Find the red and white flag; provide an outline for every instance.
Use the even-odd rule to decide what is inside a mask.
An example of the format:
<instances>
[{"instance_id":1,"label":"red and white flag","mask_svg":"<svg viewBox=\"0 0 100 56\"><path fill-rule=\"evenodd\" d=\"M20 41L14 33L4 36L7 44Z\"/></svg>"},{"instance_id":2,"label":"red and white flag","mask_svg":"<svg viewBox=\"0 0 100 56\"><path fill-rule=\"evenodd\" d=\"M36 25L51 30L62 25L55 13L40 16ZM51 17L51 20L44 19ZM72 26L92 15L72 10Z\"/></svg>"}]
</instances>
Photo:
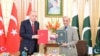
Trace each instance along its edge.
<instances>
[{"instance_id":1,"label":"red and white flag","mask_svg":"<svg viewBox=\"0 0 100 56\"><path fill-rule=\"evenodd\" d=\"M1 3L0 5L0 53L5 52L6 51L5 44L5 38L6 40L5 36L4 25L2 13Z\"/></svg>"},{"instance_id":2,"label":"red and white flag","mask_svg":"<svg viewBox=\"0 0 100 56\"><path fill-rule=\"evenodd\" d=\"M13 3L12 10L9 23L7 35L6 46L8 52L12 54L17 52L18 50L19 52L20 41L19 32L18 19L17 13L17 9L15 5L15 3Z\"/></svg>"},{"instance_id":3,"label":"red and white flag","mask_svg":"<svg viewBox=\"0 0 100 56\"><path fill-rule=\"evenodd\" d=\"M29 19L29 15L32 10L32 5L30 1L29 4L26 16L25 20L28 19Z\"/></svg>"}]
</instances>

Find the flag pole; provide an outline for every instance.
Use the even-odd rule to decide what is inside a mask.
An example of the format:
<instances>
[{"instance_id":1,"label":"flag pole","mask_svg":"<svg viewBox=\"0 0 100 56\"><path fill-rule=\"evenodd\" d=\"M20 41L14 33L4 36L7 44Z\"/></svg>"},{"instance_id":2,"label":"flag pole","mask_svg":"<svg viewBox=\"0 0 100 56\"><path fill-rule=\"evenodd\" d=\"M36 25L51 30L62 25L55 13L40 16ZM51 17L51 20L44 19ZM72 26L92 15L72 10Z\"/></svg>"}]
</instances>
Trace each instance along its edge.
<instances>
[{"instance_id":1,"label":"flag pole","mask_svg":"<svg viewBox=\"0 0 100 56\"><path fill-rule=\"evenodd\" d=\"M76 0L73 1L75 2Z\"/></svg>"}]
</instances>

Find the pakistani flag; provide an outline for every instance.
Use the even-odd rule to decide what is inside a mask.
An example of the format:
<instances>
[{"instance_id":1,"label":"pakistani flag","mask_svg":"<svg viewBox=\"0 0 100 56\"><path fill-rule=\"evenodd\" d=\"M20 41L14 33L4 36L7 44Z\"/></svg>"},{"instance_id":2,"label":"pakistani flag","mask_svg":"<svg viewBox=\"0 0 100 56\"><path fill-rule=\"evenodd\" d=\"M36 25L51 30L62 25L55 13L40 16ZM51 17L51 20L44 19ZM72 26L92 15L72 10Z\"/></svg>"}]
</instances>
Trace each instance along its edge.
<instances>
[{"instance_id":1,"label":"pakistani flag","mask_svg":"<svg viewBox=\"0 0 100 56\"><path fill-rule=\"evenodd\" d=\"M88 47L88 51L91 51L91 52L88 52L88 54L92 54L92 48L90 47L92 46L91 39L91 34L90 21L89 8L88 0L85 5L85 6L84 10L85 8L84 12L84 16L83 27L82 36L82 40L86 40L89 48Z\"/></svg>"},{"instance_id":2,"label":"pakistani flag","mask_svg":"<svg viewBox=\"0 0 100 56\"><path fill-rule=\"evenodd\" d=\"M79 29L78 16L78 11L76 3L76 0L73 5L73 13L72 24L73 28L77 29L79 38L80 40L80 35L79 37L80 33L79 35Z\"/></svg>"},{"instance_id":3,"label":"pakistani flag","mask_svg":"<svg viewBox=\"0 0 100 56\"><path fill-rule=\"evenodd\" d=\"M97 32L96 40L96 44L93 49L93 53L94 55L99 54L100 54L100 19L99 22Z\"/></svg>"}]
</instances>

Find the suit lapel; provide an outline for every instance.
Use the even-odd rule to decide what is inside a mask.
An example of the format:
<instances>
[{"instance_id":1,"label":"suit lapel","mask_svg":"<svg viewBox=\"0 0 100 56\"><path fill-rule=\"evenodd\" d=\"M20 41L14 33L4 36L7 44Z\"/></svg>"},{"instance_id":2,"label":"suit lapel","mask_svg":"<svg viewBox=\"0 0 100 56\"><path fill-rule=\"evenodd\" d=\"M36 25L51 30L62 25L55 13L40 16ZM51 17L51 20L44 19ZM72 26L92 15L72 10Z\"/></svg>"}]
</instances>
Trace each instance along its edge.
<instances>
[{"instance_id":1,"label":"suit lapel","mask_svg":"<svg viewBox=\"0 0 100 56\"><path fill-rule=\"evenodd\" d=\"M71 32L70 26L68 26L67 31L67 37L69 43Z\"/></svg>"},{"instance_id":2,"label":"suit lapel","mask_svg":"<svg viewBox=\"0 0 100 56\"><path fill-rule=\"evenodd\" d=\"M28 29L33 33L32 28L32 27L29 19L27 22Z\"/></svg>"}]
</instances>

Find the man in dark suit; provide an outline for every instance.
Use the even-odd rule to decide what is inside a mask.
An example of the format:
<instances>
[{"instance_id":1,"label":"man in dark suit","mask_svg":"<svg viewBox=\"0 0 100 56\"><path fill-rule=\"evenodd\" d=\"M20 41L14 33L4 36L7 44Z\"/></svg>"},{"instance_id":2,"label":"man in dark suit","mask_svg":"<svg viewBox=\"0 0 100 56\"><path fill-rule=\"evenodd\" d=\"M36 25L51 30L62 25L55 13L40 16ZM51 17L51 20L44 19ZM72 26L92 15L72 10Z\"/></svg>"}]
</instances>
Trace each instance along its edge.
<instances>
[{"instance_id":1,"label":"man in dark suit","mask_svg":"<svg viewBox=\"0 0 100 56\"><path fill-rule=\"evenodd\" d=\"M31 11L29 17L30 18L21 22L20 31L20 35L22 39L21 40L20 49L20 53L23 53L21 52L27 50L29 55L33 54L34 52L38 52L39 51L39 47L37 43L37 41L38 37L37 32L39 29L39 22L35 19L37 19L37 12L35 11Z\"/></svg>"}]
</instances>

